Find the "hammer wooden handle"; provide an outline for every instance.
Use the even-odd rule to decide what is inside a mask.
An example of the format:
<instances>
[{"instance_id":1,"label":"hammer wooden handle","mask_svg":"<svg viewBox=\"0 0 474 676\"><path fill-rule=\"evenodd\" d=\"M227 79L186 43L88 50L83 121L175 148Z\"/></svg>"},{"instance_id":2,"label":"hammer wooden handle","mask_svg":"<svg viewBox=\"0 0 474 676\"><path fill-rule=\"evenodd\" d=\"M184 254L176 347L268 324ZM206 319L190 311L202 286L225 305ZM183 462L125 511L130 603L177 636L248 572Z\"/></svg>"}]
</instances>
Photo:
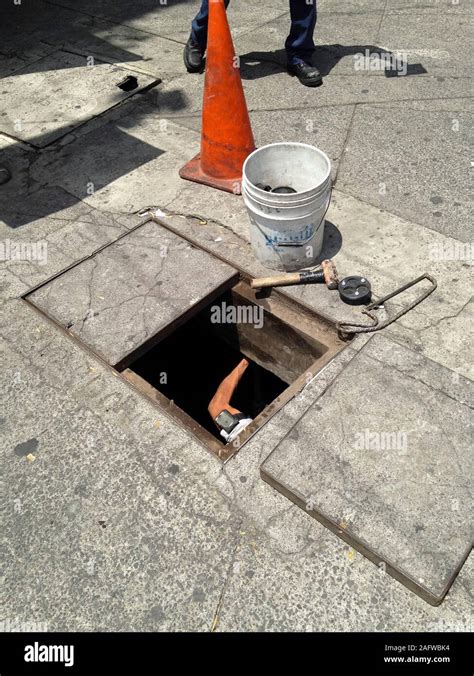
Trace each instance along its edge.
<instances>
[{"instance_id":1,"label":"hammer wooden handle","mask_svg":"<svg viewBox=\"0 0 474 676\"><path fill-rule=\"evenodd\" d=\"M320 270L303 270L299 272L281 274L263 278L257 278L250 281L251 288L257 289L268 287L272 287L314 282L325 283L330 290L338 287L338 274L333 261L331 259L327 259L322 262Z\"/></svg>"},{"instance_id":2,"label":"hammer wooden handle","mask_svg":"<svg viewBox=\"0 0 474 676\"><path fill-rule=\"evenodd\" d=\"M296 272L297 273L288 273L262 278L258 278L251 280L250 287L256 289L260 288L280 286L291 285L300 283L301 280L300 273Z\"/></svg>"}]
</instances>

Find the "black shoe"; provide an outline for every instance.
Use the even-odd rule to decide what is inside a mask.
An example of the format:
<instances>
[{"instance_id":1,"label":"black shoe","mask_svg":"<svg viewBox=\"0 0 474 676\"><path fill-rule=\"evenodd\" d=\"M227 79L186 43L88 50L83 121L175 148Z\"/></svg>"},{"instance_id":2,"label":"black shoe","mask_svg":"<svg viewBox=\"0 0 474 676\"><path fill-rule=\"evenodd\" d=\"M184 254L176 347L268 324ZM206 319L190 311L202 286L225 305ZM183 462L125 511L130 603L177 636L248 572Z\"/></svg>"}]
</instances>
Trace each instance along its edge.
<instances>
[{"instance_id":1,"label":"black shoe","mask_svg":"<svg viewBox=\"0 0 474 676\"><path fill-rule=\"evenodd\" d=\"M191 73L197 73L202 71L204 63L204 56L199 45L195 42L191 36L190 36L186 44L184 51L184 61L187 71Z\"/></svg>"},{"instance_id":2,"label":"black shoe","mask_svg":"<svg viewBox=\"0 0 474 676\"><path fill-rule=\"evenodd\" d=\"M302 62L295 64L288 64L288 72L292 75L296 75L302 84L309 87L314 87L322 85L323 81L321 75L316 67Z\"/></svg>"}]
</instances>

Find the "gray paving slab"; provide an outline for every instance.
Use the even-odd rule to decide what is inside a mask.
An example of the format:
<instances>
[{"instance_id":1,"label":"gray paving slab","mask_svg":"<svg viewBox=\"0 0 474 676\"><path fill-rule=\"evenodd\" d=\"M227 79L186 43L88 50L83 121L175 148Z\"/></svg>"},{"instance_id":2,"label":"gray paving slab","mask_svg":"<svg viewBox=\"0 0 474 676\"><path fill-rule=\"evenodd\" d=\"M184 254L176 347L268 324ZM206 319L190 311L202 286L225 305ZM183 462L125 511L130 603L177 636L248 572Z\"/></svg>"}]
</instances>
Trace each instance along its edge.
<instances>
[{"instance_id":1,"label":"gray paving slab","mask_svg":"<svg viewBox=\"0 0 474 676\"><path fill-rule=\"evenodd\" d=\"M138 30L132 27L78 13L70 27L69 35L55 37L63 45L73 44L75 52L81 52L87 55L94 55L104 60L149 73L162 79L184 73L183 52L183 44L155 35L147 30Z\"/></svg>"},{"instance_id":2,"label":"gray paving slab","mask_svg":"<svg viewBox=\"0 0 474 676\"><path fill-rule=\"evenodd\" d=\"M390 332L396 339L404 343L410 344L416 349L438 358L440 362L453 369L452 378L455 383L459 373L474 380L474 367L471 354L474 337L474 300L472 296L459 311L447 316L441 320L433 322L418 334L407 336L407 331L404 325L392 325ZM472 272L467 277L467 283L472 284Z\"/></svg>"},{"instance_id":3,"label":"gray paving slab","mask_svg":"<svg viewBox=\"0 0 474 676\"><path fill-rule=\"evenodd\" d=\"M2 206L0 213L0 222L3 223L15 209L15 205L24 203L24 196L28 191L28 171L31 164L35 158L35 154L33 150L24 144L18 143L15 140L0 134L0 148L1 166L6 167L10 174L10 180L1 186Z\"/></svg>"},{"instance_id":4,"label":"gray paving slab","mask_svg":"<svg viewBox=\"0 0 474 676\"><path fill-rule=\"evenodd\" d=\"M6 202L2 209L0 217L0 232L7 237L24 237L26 233L30 233L31 239L35 237L36 227L41 232L43 228L43 218L47 221L51 219L72 222L88 213L88 219L93 218L93 214L100 213L102 217L102 223L116 221L125 225L134 222L134 226L139 222L133 214L125 214L106 212L100 212L58 186L50 186L44 187L38 182L33 179L28 180L28 170L30 166L30 162L15 158L10 154L6 154L8 159L6 163L12 173L12 179L2 187L2 196L5 196ZM15 188L18 184L22 185L22 190L18 192ZM101 223L97 220L97 224L99 231Z\"/></svg>"},{"instance_id":5,"label":"gray paving slab","mask_svg":"<svg viewBox=\"0 0 474 676\"><path fill-rule=\"evenodd\" d=\"M21 50L20 53L12 53L0 55L0 77L4 77L24 68L29 64L31 64L56 51L56 48L45 44L39 44Z\"/></svg>"},{"instance_id":6,"label":"gray paving slab","mask_svg":"<svg viewBox=\"0 0 474 676\"><path fill-rule=\"evenodd\" d=\"M96 17L110 18L118 23L161 36L185 43L191 30L191 22L198 10L200 3L196 0L189 2L158 3L154 0L140 0L132 4L123 0L108 0L98 3L93 0L85 0L81 5L81 11ZM229 21L234 35L247 31L252 30L256 23L260 25L273 19L289 11L287 0L260 0L257 11L255 5L247 0L232 3L228 10ZM60 0L61 6L77 10L77 4L72 0Z\"/></svg>"},{"instance_id":7,"label":"gray paving slab","mask_svg":"<svg viewBox=\"0 0 474 676\"><path fill-rule=\"evenodd\" d=\"M90 255L100 247L116 239L129 229L111 214L100 214L86 205L82 205L81 213L74 218L47 217L33 222L13 231L7 226L0 226L0 240L10 257L2 265L0 272L2 288L2 301L26 293L28 289L43 282L76 262L78 250L84 256Z\"/></svg>"},{"instance_id":8,"label":"gray paving slab","mask_svg":"<svg viewBox=\"0 0 474 676\"><path fill-rule=\"evenodd\" d=\"M51 148L51 153L43 153L31 169L30 177L44 187L59 186L75 200L80 200L100 210L124 214L136 212L151 204L166 203L174 198L183 182L177 171L199 150L199 135L175 124L151 107L139 105L125 115L123 110L117 112L117 118L108 121L101 118L70 139L64 146Z\"/></svg>"},{"instance_id":9,"label":"gray paving slab","mask_svg":"<svg viewBox=\"0 0 474 676\"><path fill-rule=\"evenodd\" d=\"M362 69L370 76L385 76L383 63L377 69L374 60L377 53L383 54L383 58L400 53L411 69L408 73L414 73L414 68L422 65L430 75L448 76L470 75L469 60L465 58L472 31L470 17L459 14L448 15L445 22L444 15L431 13L426 15L413 13L382 12L380 8L353 14L319 12L315 33L316 52L313 60L323 74L357 74ZM282 18L272 22L270 26L258 28L253 32L236 38L236 46L244 62L251 59L247 54L252 55L254 62L258 57L285 65L286 60L283 45L288 29L286 19ZM360 55L371 55L372 63L362 68ZM446 41L446 36L441 37L445 23L450 39Z\"/></svg>"},{"instance_id":10,"label":"gray paving slab","mask_svg":"<svg viewBox=\"0 0 474 676\"><path fill-rule=\"evenodd\" d=\"M128 357L162 330L211 294L227 286L238 275L234 269L203 251L193 247L185 241L154 222L147 222L28 295L28 300L61 325L111 365L124 364Z\"/></svg>"},{"instance_id":11,"label":"gray paving slab","mask_svg":"<svg viewBox=\"0 0 474 676\"><path fill-rule=\"evenodd\" d=\"M36 62L33 73L28 66L2 79L3 104L9 106L2 111L0 131L39 147L43 147L64 135L72 129L142 90L159 82L155 77L106 63L93 58L93 62L88 62L88 57L61 50L59 50ZM130 91L125 91L116 86L130 75L137 79L137 87Z\"/></svg>"},{"instance_id":12,"label":"gray paving slab","mask_svg":"<svg viewBox=\"0 0 474 676\"><path fill-rule=\"evenodd\" d=\"M409 63L415 61L422 64L429 74L441 76L471 76L470 60L466 58L469 53L474 24L472 15L457 13L436 13L410 14L387 11L384 15L378 36L378 40L382 46L407 54ZM472 85L469 92L472 94Z\"/></svg>"},{"instance_id":13,"label":"gray paving slab","mask_svg":"<svg viewBox=\"0 0 474 676\"><path fill-rule=\"evenodd\" d=\"M463 77L448 77L424 75L416 75L404 77L387 77L359 71L351 74L343 74L331 73L325 77L323 86L316 88L304 88L294 77L290 77L281 65L262 60L255 66L247 65L241 60L241 72L246 100L250 112L262 110L288 110L291 117L292 111L344 105L392 102L408 102L443 98L448 90L453 99L470 95L471 79ZM155 96L149 98L157 108L162 117L179 122L179 117L197 113L202 109L203 77L195 74L187 74L159 86ZM285 90L285 96L281 96L276 93ZM252 63L256 60L248 59Z\"/></svg>"},{"instance_id":14,"label":"gray paving slab","mask_svg":"<svg viewBox=\"0 0 474 676\"><path fill-rule=\"evenodd\" d=\"M473 390L471 382L462 378L455 384L449 371L378 334L364 346L332 385L293 428L262 466L262 477L376 563L385 565L388 572L431 603L440 603L473 545L473 533L470 521L473 505L472 485L469 478L473 471L471 450Z\"/></svg>"},{"instance_id":15,"label":"gray paving slab","mask_svg":"<svg viewBox=\"0 0 474 676\"><path fill-rule=\"evenodd\" d=\"M472 588L474 555L470 556L441 606L431 606L401 585L319 524L294 507L300 514L288 509L273 526L273 532L281 527L281 540L285 536L294 549L282 556L277 543L268 537L246 529L246 536L239 541L226 585L218 618L217 631L228 632L383 632L471 632L474 626L472 610ZM307 527L304 537L294 546L292 539L295 530L301 530L307 521Z\"/></svg>"},{"instance_id":16,"label":"gray paving slab","mask_svg":"<svg viewBox=\"0 0 474 676\"><path fill-rule=\"evenodd\" d=\"M135 27L146 30L151 30L157 34L185 43L189 36L191 28L191 23L200 6L199 2L186 3L186 14L184 8L176 4L169 3L167 7L163 7L161 14L155 12L138 16L130 21L125 18L126 22ZM229 4L228 13L228 18L231 31L233 36L253 31L255 27L266 24L285 13L290 13L287 0L260 0L257 10L255 5L247 0L234 1ZM149 5L149 0L145 0Z\"/></svg>"},{"instance_id":17,"label":"gray paving slab","mask_svg":"<svg viewBox=\"0 0 474 676\"><path fill-rule=\"evenodd\" d=\"M420 3L414 4L408 0L393 0L390 4L390 11L395 11L399 13L421 14L433 12L443 14L451 13L458 14L472 14L474 11L474 5L468 0L455 0L455 2L443 0L424 0Z\"/></svg>"},{"instance_id":18,"label":"gray paving slab","mask_svg":"<svg viewBox=\"0 0 474 676\"><path fill-rule=\"evenodd\" d=\"M312 108L300 109L290 112L282 110L264 111L254 111L250 116L255 142L258 147L266 144L290 140L315 145L327 153L332 162L333 176L335 176L339 159L343 151L353 112L354 106L341 106L320 109ZM179 124L195 130L199 132L201 128L201 116L187 117L179 117Z\"/></svg>"},{"instance_id":19,"label":"gray paving slab","mask_svg":"<svg viewBox=\"0 0 474 676\"><path fill-rule=\"evenodd\" d=\"M182 45L154 35L148 31L139 31L131 27L116 23L112 11L110 20L93 17L96 2L87 7L85 2L79 8L76 3L71 3L71 8L63 7L58 4L37 0L34 4L24 3L17 5L10 3L4 10L0 29L2 38L2 52L6 57L0 57L0 74L3 75L28 66L31 73L35 73L35 62L61 47L89 56L94 56L106 61L124 64L162 77L166 74L183 72ZM128 11L133 11L132 5L128 3Z\"/></svg>"},{"instance_id":20,"label":"gray paving slab","mask_svg":"<svg viewBox=\"0 0 474 676\"><path fill-rule=\"evenodd\" d=\"M160 456L163 442L161 431L150 423L140 443L120 429L120 412L116 410L116 423L101 421L100 414L78 404L65 390L47 384L41 371L2 341L2 357L9 366L1 372L2 392L8 396L8 404L2 408L2 464L11 480L6 485L4 523L5 553L3 606L5 615L13 621L45 623L47 631L210 631L239 529L239 518L232 514L222 496L185 472L177 456L153 473L143 466L142 455ZM174 443L184 444L178 432Z\"/></svg>"},{"instance_id":21,"label":"gray paving slab","mask_svg":"<svg viewBox=\"0 0 474 676\"><path fill-rule=\"evenodd\" d=\"M471 217L472 205L472 194L470 188L470 148L473 136L473 115L466 112L438 112L407 110L403 108L365 106L355 112L344 156L339 165L337 184L340 189L386 210L468 243L472 237ZM382 152L379 144L382 137L384 141Z\"/></svg>"},{"instance_id":22,"label":"gray paving slab","mask_svg":"<svg viewBox=\"0 0 474 676\"><path fill-rule=\"evenodd\" d=\"M43 385L60 393L64 393L81 408L100 417L103 423L128 439L130 450L134 445L134 438L148 443L142 450L150 455L153 471L161 476L169 476L168 467L177 462L182 470L183 477L194 472L203 474L215 465L220 467L221 463L216 456L208 452L161 410L140 394L124 379L108 366L101 362L87 351L80 349L75 341L70 340L58 327L47 320L21 299L14 299L3 304L0 309L0 335L17 356L11 364L4 350L6 368L12 385L24 386L23 369L32 370L37 376L37 397ZM180 481L175 475L175 482L179 485ZM21 357L21 364L16 364Z\"/></svg>"},{"instance_id":23,"label":"gray paving slab","mask_svg":"<svg viewBox=\"0 0 474 676\"><path fill-rule=\"evenodd\" d=\"M85 0L81 5L81 11L93 16L111 19L118 23L183 43L188 39L191 28L191 22L198 10L200 3L196 0L189 2L158 3L154 0L141 0L132 4L123 0L102 0L98 2L91 0ZM232 2L228 10L229 21L234 35L253 29L256 22L258 26L289 11L287 0L252 0L244 2ZM77 9L77 4L72 0L59 0L59 5L72 9Z\"/></svg>"},{"instance_id":24,"label":"gray paving slab","mask_svg":"<svg viewBox=\"0 0 474 676\"><path fill-rule=\"evenodd\" d=\"M454 113L465 112L474 112L474 98L466 96L455 98L443 98L424 100L418 100L399 102L387 102L379 104L373 103L368 105L375 107L387 108L392 107L396 109L402 106L404 110L415 110L433 112L450 112ZM437 78L442 81L444 78Z\"/></svg>"},{"instance_id":25,"label":"gray paving slab","mask_svg":"<svg viewBox=\"0 0 474 676\"><path fill-rule=\"evenodd\" d=\"M68 8L42 0L37 0L33 3L4 3L2 10L2 23L0 27L1 43L1 53L9 57L27 61L24 65L31 64L37 59L45 56L54 50L55 39L60 32L63 36L68 35L71 24L77 16L77 13Z\"/></svg>"},{"instance_id":26,"label":"gray paving slab","mask_svg":"<svg viewBox=\"0 0 474 676\"><path fill-rule=\"evenodd\" d=\"M318 13L320 16L330 13L346 14L378 12L383 11L386 3L382 0L377 0L373 1L369 0L318 0L317 5Z\"/></svg>"}]
</instances>

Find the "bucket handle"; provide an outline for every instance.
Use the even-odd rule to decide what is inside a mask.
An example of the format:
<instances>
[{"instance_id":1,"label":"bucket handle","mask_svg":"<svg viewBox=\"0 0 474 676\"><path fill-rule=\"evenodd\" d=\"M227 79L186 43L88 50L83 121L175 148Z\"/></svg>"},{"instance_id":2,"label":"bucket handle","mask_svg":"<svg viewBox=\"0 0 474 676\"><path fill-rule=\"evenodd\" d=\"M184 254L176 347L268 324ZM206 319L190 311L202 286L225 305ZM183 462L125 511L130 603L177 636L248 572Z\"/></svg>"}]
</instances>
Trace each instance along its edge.
<instances>
[{"instance_id":1,"label":"bucket handle","mask_svg":"<svg viewBox=\"0 0 474 676\"><path fill-rule=\"evenodd\" d=\"M285 242L277 243L277 247L300 247L306 245L314 236L313 232L308 238L302 241L296 242ZM331 186L325 210L321 220L321 224L323 223L328 210L330 205L332 194L333 186L331 181ZM267 238L265 234L258 223L255 223L263 236L267 241ZM275 248L275 243L271 242L272 247L277 255L278 253Z\"/></svg>"}]
</instances>

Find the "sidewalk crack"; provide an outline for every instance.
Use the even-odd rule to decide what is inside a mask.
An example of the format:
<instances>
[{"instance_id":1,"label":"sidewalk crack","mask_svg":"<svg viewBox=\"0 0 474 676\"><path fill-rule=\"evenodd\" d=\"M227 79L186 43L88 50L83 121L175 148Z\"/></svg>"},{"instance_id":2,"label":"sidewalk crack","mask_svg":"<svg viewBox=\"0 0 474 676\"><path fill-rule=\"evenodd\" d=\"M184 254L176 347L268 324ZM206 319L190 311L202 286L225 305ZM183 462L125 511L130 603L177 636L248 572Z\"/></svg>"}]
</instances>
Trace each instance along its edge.
<instances>
[{"instance_id":1,"label":"sidewalk crack","mask_svg":"<svg viewBox=\"0 0 474 676\"><path fill-rule=\"evenodd\" d=\"M243 518L237 523L237 532L236 541L233 548L230 561L225 578L213 617L210 629L211 633L216 631L219 625L220 619L220 615L226 591L227 590L238 550L241 540L241 530L243 523Z\"/></svg>"}]
</instances>

